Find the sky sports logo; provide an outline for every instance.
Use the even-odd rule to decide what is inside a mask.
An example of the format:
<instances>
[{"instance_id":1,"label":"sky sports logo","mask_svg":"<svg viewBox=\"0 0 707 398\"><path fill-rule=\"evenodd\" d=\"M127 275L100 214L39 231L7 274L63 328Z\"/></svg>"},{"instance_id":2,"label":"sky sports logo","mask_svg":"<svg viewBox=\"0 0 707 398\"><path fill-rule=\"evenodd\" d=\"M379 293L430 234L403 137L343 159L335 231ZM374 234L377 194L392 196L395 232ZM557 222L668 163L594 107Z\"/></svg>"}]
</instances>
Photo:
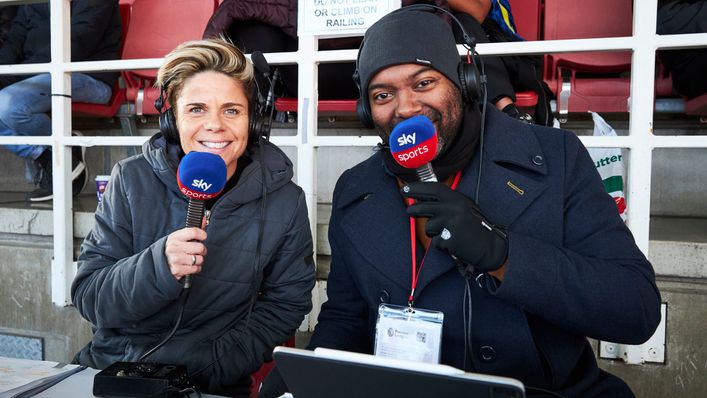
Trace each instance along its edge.
<instances>
[{"instance_id":1,"label":"sky sports logo","mask_svg":"<svg viewBox=\"0 0 707 398\"><path fill-rule=\"evenodd\" d=\"M413 159L417 157L428 153L429 151L428 145L423 143L422 145L399 152L395 154L399 161L400 162L406 162Z\"/></svg>"},{"instance_id":2,"label":"sky sports logo","mask_svg":"<svg viewBox=\"0 0 707 398\"><path fill-rule=\"evenodd\" d=\"M216 196L218 193L209 193L201 192L187 188L188 187L180 187L180 190L183 194L189 198L200 200L207 200L212 198Z\"/></svg>"},{"instance_id":3,"label":"sky sports logo","mask_svg":"<svg viewBox=\"0 0 707 398\"><path fill-rule=\"evenodd\" d=\"M201 178L199 179L193 179L190 186L184 186L180 185L180 191L186 196L193 199L202 200L207 200L212 198L216 196L219 192L207 192L213 185L213 183L208 183L205 179Z\"/></svg>"},{"instance_id":4,"label":"sky sports logo","mask_svg":"<svg viewBox=\"0 0 707 398\"><path fill-rule=\"evenodd\" d=\"M429 148L427 144L423 142L420 146L415 146L417 133L415 132L409 134L403 134L396 139L401 148L408 146L395 154L399 161L400 162L406 162L417 157L429 152ZM414 147L409 147L412 145Z\"/></svg>"},{"instance_id":5,"label":"sky sports logo","mask_svg":"<svg viewBox=\"0 0 707 398\"><path fill-rule=\"evenodd\" d=\"M203 179L194 179L191 185L191 186L201 190L204 191L208 191L208 190L213 184L208 183Z\"/></svg>"},{"instance_id":6,"label":"sky sports logo","mask_svg":"<svg viewBox=\"0 0 707 398\"><path fill-rule=\"evenodd\" d=\"M411 134L403 134L399 137L397 139L398 145L403 146L410 145L414 145L416 142L416 133L414 132Z\"/></svg>"},{"instance_id":7,"label":"sky sports logo","mask_svg":"<svg viewBox=\"0 0 707 398\"><path fill-rule=\"evenodd\" d=\"M437 151L437 136L435 128L430 119L423 115L417 115L398 123L393 129L389 138L389 143L390 151L397 163L404 167L415 169L423 165L432 161Z\"/></svg>"}]
</instances>

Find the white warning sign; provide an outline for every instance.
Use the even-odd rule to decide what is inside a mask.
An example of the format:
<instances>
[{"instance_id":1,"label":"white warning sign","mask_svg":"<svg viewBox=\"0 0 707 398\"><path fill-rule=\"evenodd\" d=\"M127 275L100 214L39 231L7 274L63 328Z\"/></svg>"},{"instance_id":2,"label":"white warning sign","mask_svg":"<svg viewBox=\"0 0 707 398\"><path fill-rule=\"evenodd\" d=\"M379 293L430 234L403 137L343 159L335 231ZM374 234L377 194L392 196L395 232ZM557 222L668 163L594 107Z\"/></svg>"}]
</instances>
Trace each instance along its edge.
<instances>
[{"instance_id":1,"label":"white warning sign","mask_svg":"<svg viewBox=\"0 0 707 398\"><path fill-rule=\"evenodd\" d=\"M366 29L383 16L401 6L401 0L300 0L298 6L298 36L313 35L327 37L363 35Z\"/></svg>"}]
</instances>

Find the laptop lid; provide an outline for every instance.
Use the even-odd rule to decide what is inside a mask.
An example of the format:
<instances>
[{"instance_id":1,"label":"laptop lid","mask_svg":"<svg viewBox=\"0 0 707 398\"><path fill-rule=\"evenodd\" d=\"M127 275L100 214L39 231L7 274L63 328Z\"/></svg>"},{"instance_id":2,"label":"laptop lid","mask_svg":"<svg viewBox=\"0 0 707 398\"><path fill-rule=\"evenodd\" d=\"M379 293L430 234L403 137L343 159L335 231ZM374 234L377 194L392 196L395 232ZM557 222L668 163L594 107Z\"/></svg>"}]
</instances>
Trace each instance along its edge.
<instances>
[{"instance_id":1,"label":"laptop lid","mask_svg":"<svg viewBox=\"0 0 707 398\"><path fill-rule=\"evenodd\" d=\"M472 373L466 373L450 366L403 361L363 354L319 348L313 351L277 346L272 354L280 372L294 398L352 398L356 397L377 398L404 397L409 398L424 397L467 398L525 398L523 384L516 379Z\"/></svg>"}]
</instances>

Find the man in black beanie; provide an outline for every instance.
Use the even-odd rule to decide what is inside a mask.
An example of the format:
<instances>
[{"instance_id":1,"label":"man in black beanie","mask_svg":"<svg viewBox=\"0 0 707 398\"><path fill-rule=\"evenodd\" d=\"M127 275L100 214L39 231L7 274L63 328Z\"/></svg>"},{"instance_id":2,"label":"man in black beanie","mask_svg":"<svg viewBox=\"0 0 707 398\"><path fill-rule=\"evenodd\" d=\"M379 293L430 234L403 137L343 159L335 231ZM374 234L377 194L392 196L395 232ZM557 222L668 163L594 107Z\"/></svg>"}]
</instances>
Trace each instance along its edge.
<instances>
[{"instance_id":1,"label":"man in black beanie","mask_svg":"<svg viewBox=\"0 0 707 398\"><path fill-rule=\"evenodd\" d=\"M434 13L414 6L390 13L367 30L358 55L356 80L360 90L359 117L375 126L384 143L376 154L341 175L334 192L329 234L332 257L327 287L328 300L323 306L308 348L324 347L449 365L466 371L511 377L523 382L529 397L553 393L566 397L634 397L626 383L599 369L586 337L636 345L649 339L660 321L660 299L653 270L619 216L616 205L606 191L585 148L573 133L524 123L506 116L492 106L485 110L466 61L462 63L448 22ZM400 122L422 114L432 121L441 139L432 166L439 182L420 182L416 172L396 164L386 144L393 128ZM405 313L406 307L443 316L443 327L415 318L413 323L391 317L390 313ZM276 370L265 382L260 396L274 397L286 389ZM395 333L376 333L399 329L408 331L409 341Z\"/></svg>"}]
</instances>

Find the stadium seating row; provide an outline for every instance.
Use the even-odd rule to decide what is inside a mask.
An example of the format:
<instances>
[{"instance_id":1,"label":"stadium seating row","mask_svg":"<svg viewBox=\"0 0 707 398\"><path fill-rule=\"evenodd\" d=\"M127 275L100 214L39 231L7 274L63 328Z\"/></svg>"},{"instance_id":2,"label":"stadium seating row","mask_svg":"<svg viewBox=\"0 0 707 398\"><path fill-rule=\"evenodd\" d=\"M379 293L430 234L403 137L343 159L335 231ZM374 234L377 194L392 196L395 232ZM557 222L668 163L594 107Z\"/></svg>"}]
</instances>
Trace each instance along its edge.
<instances>
[{"instance_id":1,"label":"stadium seating row","mask_svg":"<svg viewBox=\"0 0 707 398\"><path fill-rule=\"evenodd\" d=\"M550 54L544 56L543 78L557 99L557 111L561 114L572 112L627 112L630 92L631 51L615 52L589 52ZM631 0L510 0L520 35L529 40L548 40L630 36L632 32L632 19L633 9ZM119 0L124 28L122 59L160 58L182 41L200 38L209 19L221 0ZM122 72L124 87L117 86L108 105L73 103L73 109L76 114L104 117L114 116L124 101L134 104L136 115L154 115L160 112L153 107L160 91L153 87L157 70L134 70ZM347 100L319 100L318 110L324 112L355 112L355 99ZM672 97L670 77L663 77L662 69L659 64L656 68L656 97ZM706 96L685 103L686 113L705 114L707 100ZM293 98L281 98L275 103L278 111L297 111L297 100ZM537 102L537 96L532 92L517 93L517 105L531 107ZM602 19L600 24L592 15ZM155 23L155 21L170 21L166 23Z\"/></svg>"},{"instance_id":2,"label":"stadium seating row","mask_svg":"<svg viewBox=\"0 0 707 398\"><path fill-rule=\"evenodd\" d=\"M181 42L200 38L210 17L218 6L218 0L119 0L123 30L121 59L159 58L164 56ZM157 70L132 70L120 72L125 87L114 86L112 99L105 105L78 103L71 104L75 114L102 117L112 117L126 100L133 104L137 115L154 115L160 112L153 107L160 91L154 88Z\"/></svg>"}]
</instances>

